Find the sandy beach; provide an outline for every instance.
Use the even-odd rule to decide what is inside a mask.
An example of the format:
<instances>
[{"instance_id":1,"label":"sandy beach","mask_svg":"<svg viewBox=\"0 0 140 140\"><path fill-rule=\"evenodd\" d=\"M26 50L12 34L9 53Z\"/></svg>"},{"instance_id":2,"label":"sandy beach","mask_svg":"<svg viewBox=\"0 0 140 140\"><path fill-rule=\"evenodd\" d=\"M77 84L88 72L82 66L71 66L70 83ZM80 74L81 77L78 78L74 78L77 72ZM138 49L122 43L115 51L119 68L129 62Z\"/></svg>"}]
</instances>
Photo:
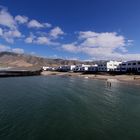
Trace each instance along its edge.
<instances>
[{"instance_id":1,"label":"sandy beach","mask_svg":"<svg viewBox=\"0 0 140 140\"><path fill-rule=\"evenodd\" d=\"M82 77L88 79L88 78L91 79L95 79L104 80L112 82L123 82L135 84L140 84L140 75L113 75L115 76L110 75L106 75L92 74L84 74L80 73L66 72L59 72L47 71L43 71L41 74L45 76L51 75L66 76L78 77Z\"/></svg>"}]
</instances>

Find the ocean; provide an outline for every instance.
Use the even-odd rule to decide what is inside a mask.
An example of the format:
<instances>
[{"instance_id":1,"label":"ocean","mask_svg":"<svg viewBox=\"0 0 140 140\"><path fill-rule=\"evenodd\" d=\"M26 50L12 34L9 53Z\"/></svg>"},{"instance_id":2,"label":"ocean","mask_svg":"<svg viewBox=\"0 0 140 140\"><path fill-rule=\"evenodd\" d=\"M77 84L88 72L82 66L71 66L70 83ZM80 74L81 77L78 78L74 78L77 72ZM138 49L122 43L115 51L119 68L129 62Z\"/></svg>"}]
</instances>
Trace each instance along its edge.
<instances>
[{"instance_id":1,"label":"ocean","mask_svg":"<svg viewBox=\"0 0 140 140\"><path fill-rule=\"evenodd\" d=\"M106 81L100 80L95 80L75 77L55 76L35 76L31 77L25 77L3 78L0 79L0 140L140 140L140 86L129 83L112 82L111 87L108 87Z\"/></svg>"}]
</instances>

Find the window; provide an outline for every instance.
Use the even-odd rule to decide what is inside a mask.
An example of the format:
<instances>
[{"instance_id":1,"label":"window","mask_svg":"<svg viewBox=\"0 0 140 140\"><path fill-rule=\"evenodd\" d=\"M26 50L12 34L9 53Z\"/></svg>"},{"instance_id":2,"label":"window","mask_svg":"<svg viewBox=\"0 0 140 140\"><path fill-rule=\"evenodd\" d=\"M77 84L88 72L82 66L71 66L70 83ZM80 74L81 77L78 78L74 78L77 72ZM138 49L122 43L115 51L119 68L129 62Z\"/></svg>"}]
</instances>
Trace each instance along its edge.
<instances>
[{"instance_id":1,"label":"window","mask_svg":"<svg viewBox=\"0 0 140 140\"><path fill-rule=\"evenodd\" d=\"M139 60L138 65L140 65L140 61Z\"/></svg>"},{"instance_id":2,"label":"window","mask_svg":"<svg viewBox=\"0 0 140 140\"><path fill-rule=\"evenodd\" d=\"M131 65L131 63L128 63L128 65Z\"/></svg>"},{"instance_id":3,"label":"window","mask_svg":"<svg viewBox=\"0 0 140 140\"><path fill-rule=\"evenodd\" d=\"M122 66L126 66L126 64L122 64Z\"/></svg>"}]
</instances>

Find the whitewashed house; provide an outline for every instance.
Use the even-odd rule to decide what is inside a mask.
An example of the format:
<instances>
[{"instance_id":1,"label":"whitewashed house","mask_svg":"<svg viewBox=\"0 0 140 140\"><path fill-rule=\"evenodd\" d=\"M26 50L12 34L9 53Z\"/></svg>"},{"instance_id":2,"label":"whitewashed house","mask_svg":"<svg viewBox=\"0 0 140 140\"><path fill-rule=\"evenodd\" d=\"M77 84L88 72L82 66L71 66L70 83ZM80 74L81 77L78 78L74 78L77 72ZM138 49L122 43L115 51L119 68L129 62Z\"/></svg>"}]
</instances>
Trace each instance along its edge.
<instances>
[{"instance_id":1,"label":"whitewashed house","mask_svg":"<svg viewBox=\"0 0 140 140\"><path fill-rule=\"evenodd\" d=\"M96 72L98 69L98 65L96 64L94 65L90 65L92 66L88 67L88 71L91 72Z\"/></svg>"},{"instance_id":2,"label":"whitewashed house","mask_svg":"<svg viewBox=\"0 0 140 140\"><path fill-rule=\"evenodd\" d=\"M52 67L44 66L41 68L45 71L53 70L52 69Z\"/></svg>"},{"instance_id":3,"label":"whitewashed house","mask_svg":"<svg viewBox=\"0 0 140 140\"><path fill-rule=\"evenodd\" d=\"M107 62L103 62L103 63L98 64L98 71L101 72L106 72L107 70Z\"/></svg>"},{"instance_id":4,"label":"whitewashed house","mask_svg":"<svg viewBox=\"0 0 140 140\"><path fill-rule=\"evenodd\" d=\"M103 72L116 71L120 71L120 68L119 67L122 62L116 61L107 61L109 62L105 62L98 64L98 70L99 72Z\"/></svg>"},{"instance_id":5,"label":"whitewashed house","mask_svg":"<svg viewBox=\"0 0 140 140\"><path fill-rule=\"evenodd\" d=\"M110 61L108 62L107 63L107 71L120 71L120 64L123 62L115 61Z\"/></svg>"},{"instance_id":6,"label":"whitewashed house","mask_svg":"<svg viewBox=\"0 0 140 140\"><path fill-rule=\"evenodd\" d=\"M64 66L60 66L56 69L59 71L63 71L67 72L70 71L74 71L74 70L76 67L76 65L62 65Z\"/></svg>"},{"instance_id":7,"label":"whitewashed house","mask_svg":"<svg viewBox=\"0 0 140 140\"><path fill-rule=\"evenodd\" d=\"M122 72L140 72L140 61L134 60L133 61L129 61L123 62L122 63L120 66Z\"/></svg>"},{"instance_id":8,"label":"whitewashed house","mask_svg":"<svg viewBox=\"0 0 140 140\"><path fill-rule=\"evenodd\" d=\"M81 65L76 65L74 69L72 70L75 72L83 72L88 71L88 68L92 65L79 64Z\"/></svg>"},{"instance_id":9,"label":"whitewashed house","mask_svg":"<svg viewBox=\"0 0 140 140\"><path fill-rule=\"evenodd\" d=\"M70 65L70 71L74 71L74 70L76 67L76 65Z\"/></svg>"},{"instance_id":10,"label":"whitewashed house","mask_svg":"<svg viewBox=\"0 0 140 140\"><path fill-rule=\"evenodd\" d=\"M127 62L125 61L126 62L122 62L119 67L121 72L126 72L127 70Z\"/></svg>"},{"instance_id":11,"label":"whitewashed house","mask_svg":"<svg viewBox=\"0 0 140 140\"><path fill-rule=\"evenodd\" d=\"M81 65L76 65L74 69L73 67L73 71L76 72L80 71L80 69Z\"/></svg>"},{"instance_id":12,"label":"whitewashed house","mask_svg":"<svg viewBox=\"0 0 140 140\"><path fill-rule=\"evenodd\" d=\"M82 72L88 71L88 68L92 65L88 65L82 64L82 65L80 69L81 73Z\"/></svg>"},{"instance_id":13,"label":"whitewashed house","mask_svg":"<svg viewBox=\"0 0 140 140\"><path fill-rule=\"evenodd\" d=\"M67 72L70 71L70 66L68 65L62 65L64 66L60 66L56 69L59 71Z\"/></svg>"}]
</instances>

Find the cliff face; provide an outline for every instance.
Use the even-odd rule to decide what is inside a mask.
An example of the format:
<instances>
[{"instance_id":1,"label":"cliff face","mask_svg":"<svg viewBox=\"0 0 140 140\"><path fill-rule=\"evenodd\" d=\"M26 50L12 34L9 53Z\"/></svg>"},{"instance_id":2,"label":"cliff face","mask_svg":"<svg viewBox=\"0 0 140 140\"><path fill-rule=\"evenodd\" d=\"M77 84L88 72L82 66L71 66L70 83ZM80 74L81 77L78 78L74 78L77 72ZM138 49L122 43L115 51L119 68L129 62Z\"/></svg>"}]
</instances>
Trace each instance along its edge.
<instances>
[{"instance_id":1,"label":"cliff face","mask_svg":"<svg viewBox=\"0 0 140 140\"><path fill-rule=\"evenodd\" d=\"M40 57L29 55L24 54L20 54L9 52L0 52L0 66L4 66L17 67L21 67L28 68L32 67L39 68L43 66L52 66L69 65L78 64L83 63L88 64L90 63L91 65L91 62L84 62L73 60L69 60L57 59L53 59Z\"/></svg>"}]
</instances>

